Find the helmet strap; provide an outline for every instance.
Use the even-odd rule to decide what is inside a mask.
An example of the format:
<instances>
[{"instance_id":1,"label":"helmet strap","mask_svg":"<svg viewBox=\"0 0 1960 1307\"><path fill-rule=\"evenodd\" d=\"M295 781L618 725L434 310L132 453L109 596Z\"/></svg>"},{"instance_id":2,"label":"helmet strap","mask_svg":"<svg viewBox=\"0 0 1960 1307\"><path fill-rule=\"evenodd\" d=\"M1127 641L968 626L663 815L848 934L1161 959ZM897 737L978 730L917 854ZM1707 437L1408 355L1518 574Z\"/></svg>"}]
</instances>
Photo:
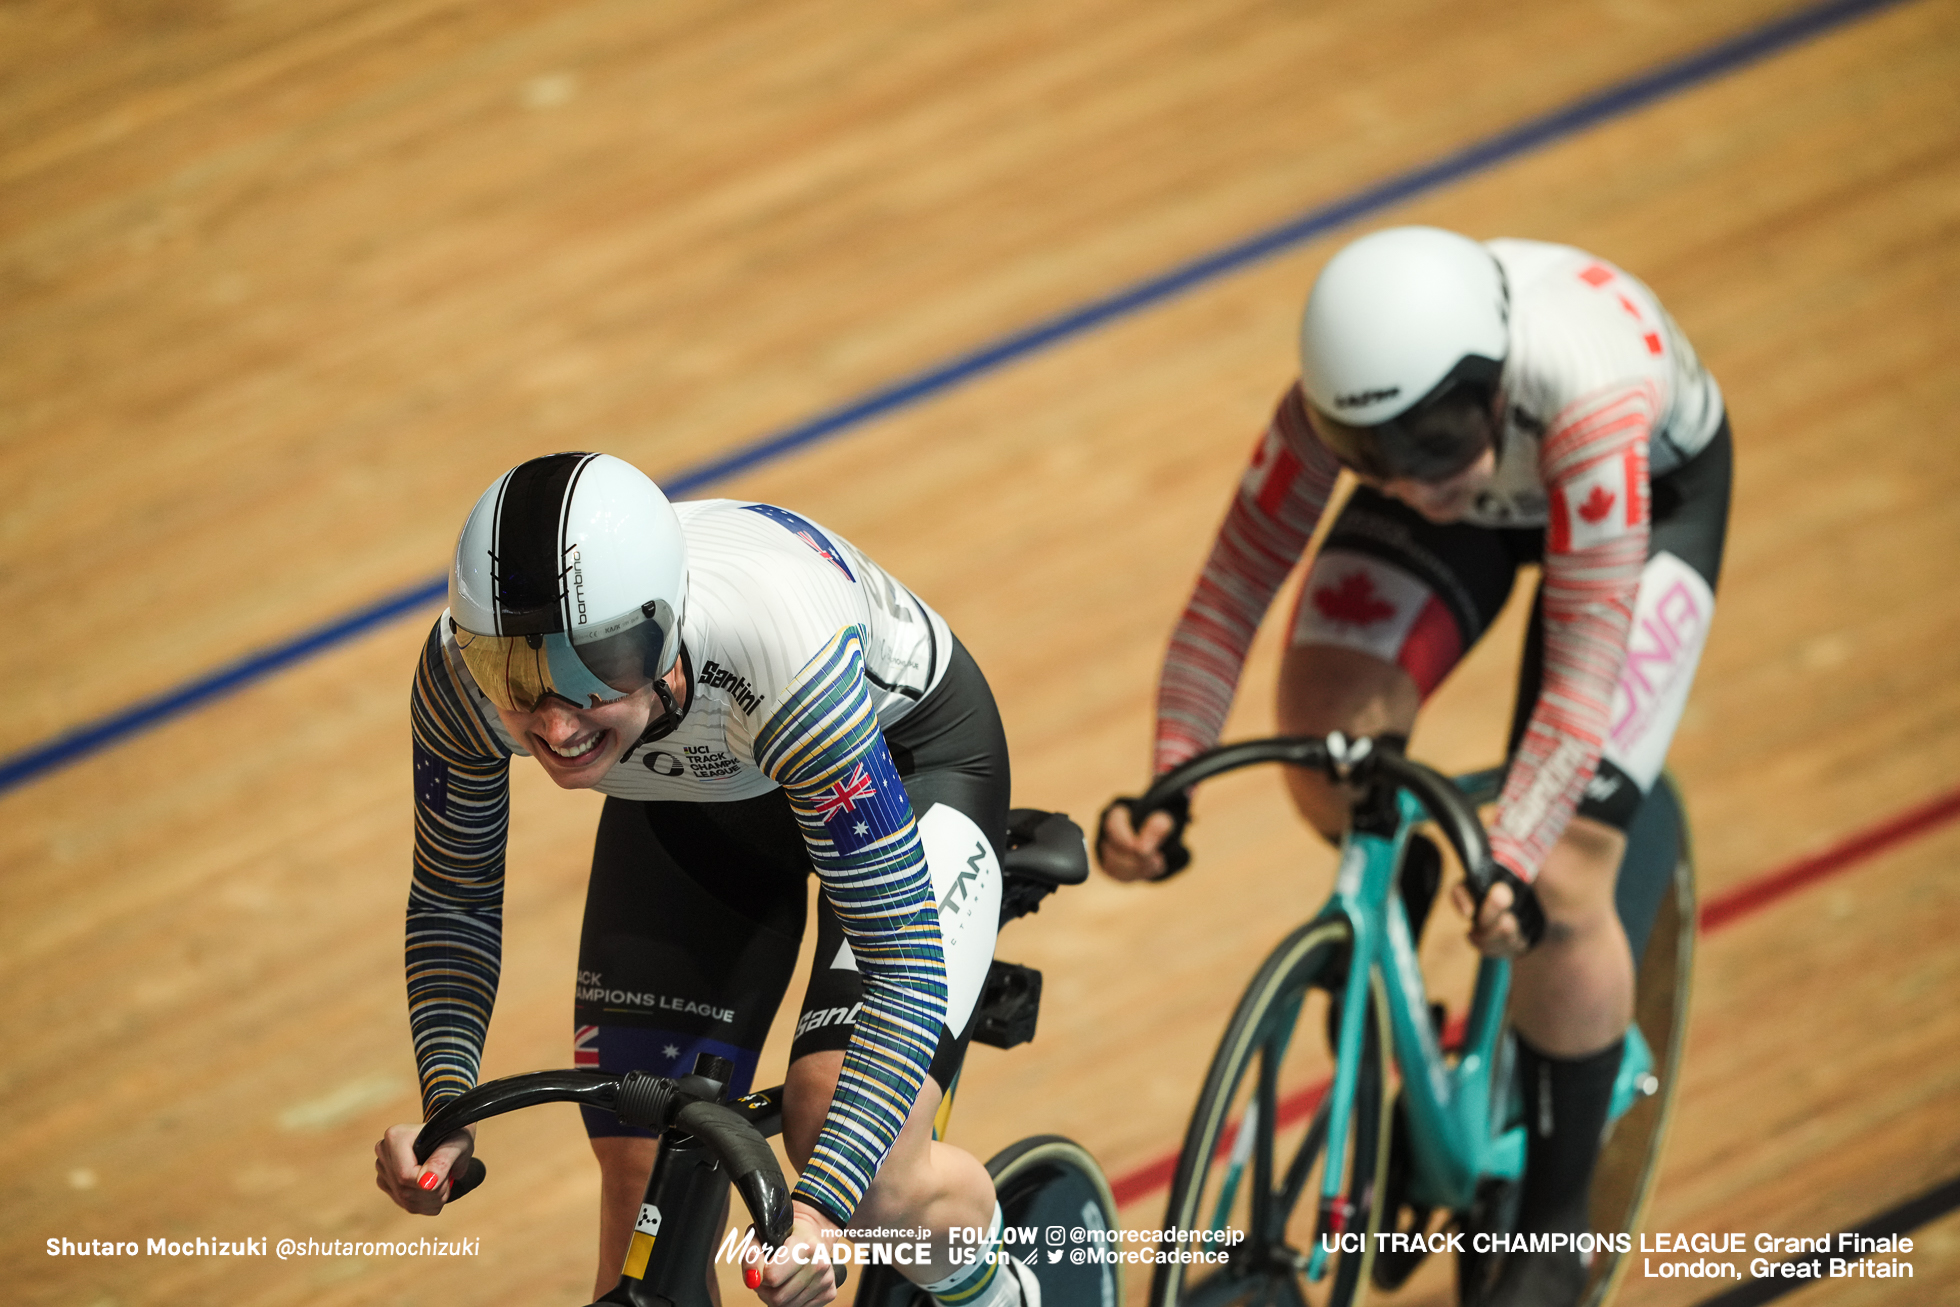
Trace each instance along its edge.
<instances>
[{"instance_id":1,"label":"helmet strap","mask_svg":"<svg viewBox=\"0 0 1960 1307\"><path fill-rule=\"evenodd\" d=\"M1491 449L1494 461L1501 464L1504 456L1511 409L1509 399L1502 386L1501 381L1493 393L1491 420Z\"/></svg>"},{"instance_id":2,"label":"helmet strap","mask_svg":"<svg viewBox=\"0 0 1960 1307\"><path fill-rule=\"evenodd\" d=\"M654 679L651 685L659 702L661 711L651 716L646 729L622 759L645 745L666 737L681 725L694 698L695 678L687 649L683 642L678 652L677 660L683 671L685 698L678 703L664 676Z\"/></svg>"}]
</instances>

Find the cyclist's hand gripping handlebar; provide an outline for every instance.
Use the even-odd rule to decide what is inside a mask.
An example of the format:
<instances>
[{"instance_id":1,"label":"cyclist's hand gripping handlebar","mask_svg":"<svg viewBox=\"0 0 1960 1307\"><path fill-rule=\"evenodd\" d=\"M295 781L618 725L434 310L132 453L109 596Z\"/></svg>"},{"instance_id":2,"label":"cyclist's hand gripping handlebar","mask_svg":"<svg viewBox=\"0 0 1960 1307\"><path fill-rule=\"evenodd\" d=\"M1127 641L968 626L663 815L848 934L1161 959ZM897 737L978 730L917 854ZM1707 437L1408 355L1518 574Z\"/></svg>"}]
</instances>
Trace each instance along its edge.
<instances>
[{"instance_id":1,"label":"cyclist's hand gripping handlebar","mask_svg":"<svg viewBox=\"0 0 1960 1307\"><path fill-rule=\"evenodd\" d=\"M1145 807L1143 799L1124 796L1113 799L1098 815L1095 832L1095 851L1098 862L1107 867L1104 848L1106 827L1110 813L1120 807L1128 812L1133 830L1140 833L1146 819L1155 811L1167 812L1172 819L1172 827L1156 847L1164 860L1163 870L1148 879L1159 881L1167 879L1188 867L1192 857L1182 838L1190 819L1189 800L1185 793L1179 792L1166 798L1154 807Z\"/></svg>"},{"instance_id":2,"label":"cyclist's hand gripping handlebar","mask_svg":"<svg viewBox=\"0 0 1960 1307\"><path fill-rule=\"evenodd\" d=\"M1479 911L1490 890L1499 882L1511 887L1513 912L1528 946L1536 945L1545 931L1545 915L1531 886L1491 857L1485 832L1472 804L1450 780L1434 770L1368 738L1350 740L1336 732L1326 737L1275 737L1221 746L1199 755L1159 777L1141 798L1130 802L1134 820L1139 824L1151 813L1183 800L1188 789L1211 777L1246 766L1277 761L1320 771L1336 782L1366 787L1383 780L1412 793L1444 832L1462 864Z\"/></svg>"},{"instance_id":3,"label":"cyclist's hand gripping handlebar","mask_svg":"<svg viewBox=\"0 0 1960 1307\"><path fill-rule=\"evenodd\" d=\"M1535 947L1543 936L1547 922L1534 888L1492 857L1481 819L1460 789L1442 774L1393 750L1371 749L1360 763L1414 794L1443 831L1463 865L1478 916L1489 893L1498 883L1510 887L1513 913L1527 948ZM1369 742L1359 739L1346 745L1350 751ZM1340 737L1329 736L1330 745Z\"/></svg>"},{"instance_id":4,"label":"cyclist's hand gripping handlebar","mask_svg":"<svg viewBox=\"0 0 1960 1307\"><path fill-rule=\"evenodd\" d=\"M773 1248L789 1235L792 1218L789 1190L765 1139L742 1115L699 1091L709 1085L691 1076L680 1081L633 1072L621 1077L602 1072L574 1070L529 1073L484 1083L444 1103L419 1132L413 1148L418 1161L426 1160L443 1139L475 1121L539 1103L561 1101L579 1102L612 1111L624 1122L659 1131L678 1128L700 1140L723 1163L752 1218L759 1236ZM450 1198L468 1191L460 1181Z\"/></svg>"}]
</instances>

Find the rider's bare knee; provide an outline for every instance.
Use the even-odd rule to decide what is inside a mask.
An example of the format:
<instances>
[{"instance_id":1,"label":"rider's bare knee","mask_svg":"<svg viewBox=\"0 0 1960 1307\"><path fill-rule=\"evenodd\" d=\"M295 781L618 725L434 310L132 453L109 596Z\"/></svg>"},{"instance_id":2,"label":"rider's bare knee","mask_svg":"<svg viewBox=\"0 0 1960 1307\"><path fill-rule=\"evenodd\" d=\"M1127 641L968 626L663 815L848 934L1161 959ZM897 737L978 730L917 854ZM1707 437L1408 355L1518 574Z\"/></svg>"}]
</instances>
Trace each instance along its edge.
<instances>
[{"instance_id":1,"label":"rider's bare knee","mask_svg":"<svg viewBox=\"0 0 1960 1307\"><path fill-rule=\"evenodd\" d=\"M1289 794L1296 808L1309 824L1331 844L1338 845L1346 829L1350 802L1349 798L1322 775L1302 768L1286 767L1284 773Z\"/></svg>"},{"instance_id":2,"label":"rider's bare knee","mask_svg":"<svg viewBox=\"0 0 1960 1307\"><path fill-rule=\"evenodd\" d=\"M1610 934L1619 928L1614 892L1619 864L1625 848L1625 835L1611 826L1582 817L1574 817L1548 854L1534 887L1547 921L1544 942L1556 946L1574 944L1592 936Z\"/></svg>"},{"instance_id":3,"label":"rider's bare knee","mask_svg":"<svg viewBox=\"0 0 1960 1307\"><path fill-rule=\"evenodd\" d=\"M1335 730L1351 736L1408 735L1420 704L1420 694L1410 674L1393 662L1348 648L1311 643L1289 647L1284 655L1276 708L1279 730L1287 735L1324 735ZM1330 843L1338 843L1346 829L1354 794L1315 772L1291 767L1284 769L1289 793L1300 814Z\"/></svg>"}]
</instances>

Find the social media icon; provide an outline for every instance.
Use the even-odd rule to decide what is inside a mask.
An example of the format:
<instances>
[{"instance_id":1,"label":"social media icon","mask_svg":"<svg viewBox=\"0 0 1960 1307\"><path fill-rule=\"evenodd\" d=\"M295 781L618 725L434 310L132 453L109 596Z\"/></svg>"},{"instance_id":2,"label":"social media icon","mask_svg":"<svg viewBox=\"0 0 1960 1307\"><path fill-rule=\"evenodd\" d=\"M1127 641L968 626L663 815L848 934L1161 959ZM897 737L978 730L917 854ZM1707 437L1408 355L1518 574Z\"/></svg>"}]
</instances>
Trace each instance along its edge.
<instances>
[{"instance_id":1,"label":"social media icon","mask_svg":"<svg viewBox=\"0 0 1960 1307\"><path fill-rule=\"evenodd\" d=\"M1064 1227L1057 1225L1051 1225L1045 1229L1046 1242L1053 1244L1065 1244L1067 1240L1067 1233Z\"/></svg>"},{"instance_id":2,"label":"social media icon","mask_svg":"<svg viewBox=\"0 0 1960 1307\"><path fill-rule=\"evenodd\" d=\"M1048 1263L1052 1265L1058 1263L1064 1254L1065 1250L1058 1248L1047 1251L1047 1257Z\"/></svg>"}]
</instances>

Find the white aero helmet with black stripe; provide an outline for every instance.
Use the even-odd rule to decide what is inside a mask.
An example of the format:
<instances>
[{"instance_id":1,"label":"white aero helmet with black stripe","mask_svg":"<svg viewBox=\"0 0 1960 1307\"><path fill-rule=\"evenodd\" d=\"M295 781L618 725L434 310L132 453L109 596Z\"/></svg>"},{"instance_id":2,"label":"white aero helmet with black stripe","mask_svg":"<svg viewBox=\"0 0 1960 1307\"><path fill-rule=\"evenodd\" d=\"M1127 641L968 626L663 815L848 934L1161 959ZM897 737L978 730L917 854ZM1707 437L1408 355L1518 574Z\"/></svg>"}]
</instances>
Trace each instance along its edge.
<instances>
[{"instance_id":1,"label":"white aero helmet with black stripe","mask_svg":"<svg viewBox=\"0 0 1960 1307\"><path fill-rule=\"evenodd\" d=\"M466 665L486 697L505 710L531 712L548 695L583 709L610 702L652 684L658 693L678 654L688 575L686 542L673 507L652 480L623 460L605 454L561 453L526 461L497 479L474 506L459 537L449 588L450 621Z\"/></svg>"},{"instance_id":2,"label":"white aero helmet with black stripe","mask_svg":"<svg viewBox=\"0 0 1960 1307\"><path fill-rule=\"evenodd\" d=\"M1489 250L1469 237L1437 228L1415 226L1386 229L1360 238L1336 253L1315 282L1302 317L1300 336L1302 383L1315 431L1341 462L1376 480L1442 481L1472 465L1495 440L1493 409L1509 341L1509 296L1503 271Z\"/></svg>"}]
</instances>

